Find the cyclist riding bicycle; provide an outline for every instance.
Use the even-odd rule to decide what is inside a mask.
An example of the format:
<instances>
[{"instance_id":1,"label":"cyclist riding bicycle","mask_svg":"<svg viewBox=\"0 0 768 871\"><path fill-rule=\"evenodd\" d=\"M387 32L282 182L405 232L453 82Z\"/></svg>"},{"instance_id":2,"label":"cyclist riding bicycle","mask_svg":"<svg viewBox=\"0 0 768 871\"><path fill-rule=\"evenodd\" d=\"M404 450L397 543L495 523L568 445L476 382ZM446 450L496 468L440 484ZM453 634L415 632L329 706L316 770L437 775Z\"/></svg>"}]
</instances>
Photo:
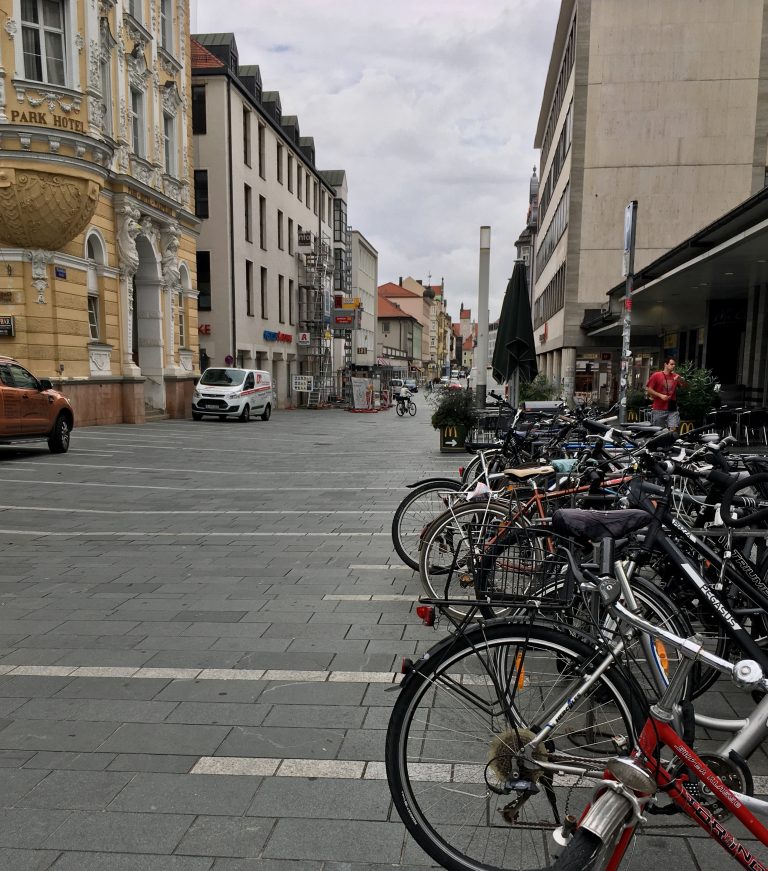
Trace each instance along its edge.
<instances>
[{"instance_id":1,"label":"cyclist riding bicycle","mask_svg":"<svg viewBox=\"0 0 768 871\"><path fill-rule=\"evenodd\" d=\"M403 407L407 407L412 395L411 391L403 384L396 398L397 403Z\"/></svg>"}]
</instances>

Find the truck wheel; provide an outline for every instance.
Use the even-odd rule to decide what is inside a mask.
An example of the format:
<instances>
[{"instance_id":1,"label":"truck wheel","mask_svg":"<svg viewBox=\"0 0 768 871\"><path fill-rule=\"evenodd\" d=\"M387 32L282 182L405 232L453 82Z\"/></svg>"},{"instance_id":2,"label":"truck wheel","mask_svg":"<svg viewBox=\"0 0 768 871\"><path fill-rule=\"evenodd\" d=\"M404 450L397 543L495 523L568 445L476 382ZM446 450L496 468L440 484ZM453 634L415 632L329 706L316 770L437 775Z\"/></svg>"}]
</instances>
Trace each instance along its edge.
<instances>
[{"instance_id":1,"label":"truck wheel","mask_svg":"<svg viewBox=\"0 0 768 871\"><path fill-rule=\"evenodd\" d=\"M48 445L51 453L65 453L69 450L71 431L70 424L65 414L59 414L56 420L48 440Z\"/></svg>"}]
</instances>

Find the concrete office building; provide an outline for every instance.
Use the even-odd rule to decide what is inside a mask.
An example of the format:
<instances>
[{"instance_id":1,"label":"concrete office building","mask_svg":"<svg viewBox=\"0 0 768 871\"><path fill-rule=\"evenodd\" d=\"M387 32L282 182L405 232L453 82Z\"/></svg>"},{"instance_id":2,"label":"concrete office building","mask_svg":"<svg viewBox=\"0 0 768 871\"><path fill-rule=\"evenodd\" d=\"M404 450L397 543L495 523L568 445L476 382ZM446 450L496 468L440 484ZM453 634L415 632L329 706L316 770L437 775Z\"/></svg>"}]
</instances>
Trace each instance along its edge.
<instances>
[{"instance_id":1,"label":"concrete office building","mask_svg":"<svg viewBox=\"0 0 768 871\"><path fill-rule=\"evenodd\" d=\"M36 375L52 379L72 400L76 425L145 421L146 414L184 416L188 412L197 360L195 236L198 223L192 211L191 167L187 107L190 98L188 0L99 0L51 0L23 3L1 0L3 27L0 33L0 253L3 280L0 289L0 352L16 358Z\"/></svg>"},{"instance_id":2,"label":"concrete office building","mask_svg":"<svg viewBox=\"0 0 768 871\"><path fill-rule=\"evenodd\" d=\"M352 296L361 299L360 327L353 331L351 343L352 349L352 364L356 370L371 372L377 364L376 355L376 331L378 292L378 252L360 231L352 229L350 234L351 250L351 266Z\"/></svg>"},{"instance_id":3,"label":"concrete office building","mask_svg":"<svg viewBox=\"0 0 768 871\"><path fill-rule=\"evenodd\" d=\"M638 272L762 189L766 181L768 118L768 21L763 0L724 3L719 0L649 0L636 4L625 0L562 0L534 144L541 150L538 225L535 246L533 316L540 371L563 383L566 392L607 400L617 387L620 334L617 305L608 303L607 291L621 284L624 210L630 199L639 202L635 267ZM664 350L698 362L712 362L705 352L708 334L719 322L742 320L741 338L733 331L740 360L721 374L724 380L744 378L744 315L762 281L759 275L742 275L735 285L698 276L698 281L657 297L637 319L633 327L634 381L641 384Z\"/></svg>"},{"instance_id":4,"label":"concrete office building","mask_svg":"<svg viewBox=\"0 0 768 871\"><path fill-rule=\"evenodd\" d=\"M192 42L192 91L197 215L202 219L197 253L201 366L233 364L271 371L279 405L307 403L307 394L296 395L292 388L292 375L310 374L323 383L332 376L329 323L334 266L332 246L335 190L316 168L314 139L301 135L297 116L283 114L279 92L263 90L259 66L241 65L233 33L193 35Z\"/></svg>"}]
</instances>

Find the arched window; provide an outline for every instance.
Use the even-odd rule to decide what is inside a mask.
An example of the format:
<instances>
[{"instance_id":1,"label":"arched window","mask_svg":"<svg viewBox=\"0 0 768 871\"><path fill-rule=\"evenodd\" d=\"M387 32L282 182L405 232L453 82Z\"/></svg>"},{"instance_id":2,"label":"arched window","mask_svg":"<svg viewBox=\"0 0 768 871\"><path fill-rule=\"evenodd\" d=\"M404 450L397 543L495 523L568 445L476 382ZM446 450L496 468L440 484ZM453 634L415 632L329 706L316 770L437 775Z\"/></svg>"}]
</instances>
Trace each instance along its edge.
<instances>
[{"instance_id":1,"label":"arched window","mask_svg":"<svg viewBox=\"0 0 768 871\"><path fill-rule=\"evenodd\" d=\"M90 341L101 341L103 337L102 319L103 315L103 294L100 279L100 270L105 264L105 257L104 246L98 235L91 233L88 237L86 243L87 275L87 305L89 332Z\"/></svg>"}]
</instances>

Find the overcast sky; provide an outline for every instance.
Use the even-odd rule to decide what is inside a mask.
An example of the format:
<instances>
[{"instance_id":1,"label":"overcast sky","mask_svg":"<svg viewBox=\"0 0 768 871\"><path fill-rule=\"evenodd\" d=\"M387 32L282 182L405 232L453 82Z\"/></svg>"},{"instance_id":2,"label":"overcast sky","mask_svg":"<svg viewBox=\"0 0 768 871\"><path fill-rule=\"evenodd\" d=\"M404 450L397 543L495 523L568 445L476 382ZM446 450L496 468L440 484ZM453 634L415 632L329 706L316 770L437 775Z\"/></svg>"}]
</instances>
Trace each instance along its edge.
<instances>
[{"instance_id":1,"label":"overcast sky","mask_svg":"<svg viewBox=\"0 0 768 871\"><path fill-rule=\"evenodd\" d=\"M192 33L234 32L242 64L259 64L264 90L279 90L283 114L298 116L301 134L315 138L317 168L346 170L349 188L348 220L379 252L379 284L410 275L437 284L444 278L449 311L456 319L462 301L476 318L480 225L491 225L490 316L496 319L515 257L514 242L525 225L530 175L539 157L532 144L561 0L227 0L191 0Z\"/></svg>"}]
</instances>

